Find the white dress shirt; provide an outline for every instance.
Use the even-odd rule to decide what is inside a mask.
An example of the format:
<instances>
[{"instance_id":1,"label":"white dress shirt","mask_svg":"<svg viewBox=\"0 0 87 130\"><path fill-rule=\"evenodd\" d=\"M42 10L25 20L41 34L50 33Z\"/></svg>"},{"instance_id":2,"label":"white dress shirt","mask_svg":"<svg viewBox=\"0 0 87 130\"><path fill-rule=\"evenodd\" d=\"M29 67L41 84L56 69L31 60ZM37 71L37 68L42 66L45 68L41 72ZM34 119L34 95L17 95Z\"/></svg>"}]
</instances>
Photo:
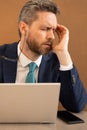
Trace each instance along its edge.
<instances>
[{"instance_id":1,"label":"white dress shirt","mask_svg":"<svg viewBox=\"0 0 87 130\"><path fill-rule=\"evenodd\" d=\"M17 72L16 79L16 83L25 83L25 81L27 74L29 71L29 66L28 68L29 63L33 62L25 56L21 51L19 47L20 46L20 42L18 45L18 54L19 58L17 66ZM37 65L37 67L35 71L35 75L36 81L37 83L38 75L39 67L41 62L42 56L42 55L35 61L34 61Z\"/></svg>"}]
</instances>

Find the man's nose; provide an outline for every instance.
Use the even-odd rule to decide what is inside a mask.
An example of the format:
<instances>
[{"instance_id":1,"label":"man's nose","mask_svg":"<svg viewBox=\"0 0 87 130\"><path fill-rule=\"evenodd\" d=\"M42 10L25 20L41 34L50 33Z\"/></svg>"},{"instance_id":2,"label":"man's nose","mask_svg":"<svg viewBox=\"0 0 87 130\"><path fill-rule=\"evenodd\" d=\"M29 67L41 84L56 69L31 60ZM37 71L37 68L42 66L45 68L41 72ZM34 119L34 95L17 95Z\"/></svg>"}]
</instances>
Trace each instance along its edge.
<instances>
[{"instance_id":1,"label":"man's nose","mask_svg":"<svg viewBox=\"0 0 87 130\"><path fill-rule=\"evenodd\" d=\"M55 39L54 31L53 30L49 30L47 34L47 38L53 40Z\"/></svg>"}]
</instances>

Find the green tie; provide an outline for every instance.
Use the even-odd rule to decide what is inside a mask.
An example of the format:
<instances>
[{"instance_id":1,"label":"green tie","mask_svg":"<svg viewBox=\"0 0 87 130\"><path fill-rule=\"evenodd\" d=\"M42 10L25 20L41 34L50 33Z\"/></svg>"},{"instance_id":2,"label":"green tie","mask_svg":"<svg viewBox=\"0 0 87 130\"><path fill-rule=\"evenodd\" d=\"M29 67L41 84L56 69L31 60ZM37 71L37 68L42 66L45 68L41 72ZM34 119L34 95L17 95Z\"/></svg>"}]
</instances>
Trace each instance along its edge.
<instances>
[{"instance_id":1,"label":"green tie","mask_svg":"<svg viewBox=\"0 0 87 130\"><path fill-rule=\"evenodd\" d=\"M26 80L25 82L28 83L35 83L36 82L34 74L34 72L37 66L36 63L32 62L29 64L29 71L27 75Z\"/></svg>"}]
</instances>

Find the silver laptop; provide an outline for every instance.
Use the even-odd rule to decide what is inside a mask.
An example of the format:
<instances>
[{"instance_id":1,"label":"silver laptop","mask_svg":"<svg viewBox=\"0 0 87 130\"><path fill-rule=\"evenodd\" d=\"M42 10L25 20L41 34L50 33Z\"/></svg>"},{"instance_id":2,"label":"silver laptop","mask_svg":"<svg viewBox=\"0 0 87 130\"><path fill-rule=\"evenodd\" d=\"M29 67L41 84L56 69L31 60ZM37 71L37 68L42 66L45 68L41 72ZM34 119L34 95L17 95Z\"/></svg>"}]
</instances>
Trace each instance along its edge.
<instances>
[{"instance_id":1,"label":"silver laptop","mask_svg":"<svg viewBox=\"0 0 87 130\"><path fill-rule=\"evenodd\" d=\"M9 83L11 84L0 84L0 123L55 123L57 114L58 106L59 97L60 89L60 83L40 83L30 84L32 83L26 84L28 83L20 84L15 84Z\"/></svg>"}]
</instances>

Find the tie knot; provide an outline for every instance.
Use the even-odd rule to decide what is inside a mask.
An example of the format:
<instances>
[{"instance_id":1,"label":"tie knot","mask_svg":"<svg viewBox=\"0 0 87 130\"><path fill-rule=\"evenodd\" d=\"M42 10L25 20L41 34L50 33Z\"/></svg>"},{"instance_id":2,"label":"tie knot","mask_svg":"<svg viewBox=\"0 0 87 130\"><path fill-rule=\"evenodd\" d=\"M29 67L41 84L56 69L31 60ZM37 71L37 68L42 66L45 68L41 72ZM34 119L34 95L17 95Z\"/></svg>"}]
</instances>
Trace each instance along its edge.
<instances>
[{"instance_id":1,"label":"tie knot","mask_svg":"<svg viewBox=\"0 0 87 130\"><path fill-rule=\"evenodd\" d=\"M37 64L33 62L32 61L29 65L29 70L30 72L35 71L35 70L37 66Z\"/></svg>"}]
</instances>

